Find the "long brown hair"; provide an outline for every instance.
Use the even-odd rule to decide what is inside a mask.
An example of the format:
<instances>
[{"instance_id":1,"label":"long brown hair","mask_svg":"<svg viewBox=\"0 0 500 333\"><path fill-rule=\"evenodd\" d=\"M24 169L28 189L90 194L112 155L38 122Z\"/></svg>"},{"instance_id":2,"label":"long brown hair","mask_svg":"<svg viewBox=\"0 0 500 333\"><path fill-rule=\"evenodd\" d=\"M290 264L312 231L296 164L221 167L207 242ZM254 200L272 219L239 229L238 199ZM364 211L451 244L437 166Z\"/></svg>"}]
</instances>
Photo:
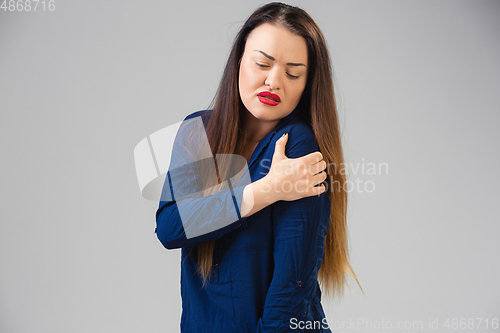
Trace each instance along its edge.
<instances>
[{"instance_id":1,"label":"long brown hair","mask_svg":"<svg viewBox=\"0 0 500 333\"><path fill-rule=\"evenodd\" d=\"M338 118L333 86L329 53L322 33L312 18L302 9L282 3L273 2L258 8L247 20L237 35L231 51L216 95L212 104L213 108L210 117L204 119L208 138L213 154L236 154L241 150L242 138L240 131L242 125L240 112L245 110L240 98L238 86L239 67L247 38L251 31L265 22L284 26L293 33L302 36L307 43L309 64L307 83L299 103L305 107L306 118L310 122L321 152L328 167L328 184L336 186L326 187L331 203L330 223L325 240L324 258L317 277L327 296L343 296L347 274L351 275L359 284L348 258L348 242L346 214L347 210L347 191L345 187L346 177L344 173L337 170L344 162ZM212 272L213 257L216 241L208 241L194 247L196 251L198 269L205 284Z\"/></svg>"}]
</instances>

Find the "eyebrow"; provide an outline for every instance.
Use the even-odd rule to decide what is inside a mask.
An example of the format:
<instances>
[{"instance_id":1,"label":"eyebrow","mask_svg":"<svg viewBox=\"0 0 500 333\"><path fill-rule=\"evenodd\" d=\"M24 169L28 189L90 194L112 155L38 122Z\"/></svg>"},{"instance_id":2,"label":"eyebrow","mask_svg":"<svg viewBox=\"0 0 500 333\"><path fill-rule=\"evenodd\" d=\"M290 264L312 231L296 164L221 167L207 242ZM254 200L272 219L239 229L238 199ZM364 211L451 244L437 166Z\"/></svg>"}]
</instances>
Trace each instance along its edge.
<instances>
[{"instance_id":1,"label":"eyebrow","mask_svg":"<svg viewBox=\"0 0 500 333\"><path fill-rule=\"evenodd\" d=\"M253 50L262 54L269 59L273 61L275 61L275 58L268 54L260 50ZM286 64L289 66L301 66L308 67L305 64L301 63L290 63L290 62Z\"/></svg>"}]
</instances>

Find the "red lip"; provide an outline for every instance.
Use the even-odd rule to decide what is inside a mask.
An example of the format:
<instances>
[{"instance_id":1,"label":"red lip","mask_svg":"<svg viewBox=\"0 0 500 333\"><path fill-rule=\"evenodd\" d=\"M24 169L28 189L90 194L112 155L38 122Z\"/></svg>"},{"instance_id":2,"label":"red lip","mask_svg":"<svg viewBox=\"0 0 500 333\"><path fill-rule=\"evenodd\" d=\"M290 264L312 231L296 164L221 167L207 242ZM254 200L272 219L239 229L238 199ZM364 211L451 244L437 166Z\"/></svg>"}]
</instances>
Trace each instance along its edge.
<instances>
[{"instance_id":1,"label":"red lip","mask_svg":"<svg viewBox=\"0 0 500 333\"><path fill-rule=\"evenodd\" d=\"M257 95L260 101L265 104L269 105L274 106L278 105L281 101L280 97L278 95L271 93L267 91L262 91L264 92L261 92Z\"/></svg>"}]
</instances>

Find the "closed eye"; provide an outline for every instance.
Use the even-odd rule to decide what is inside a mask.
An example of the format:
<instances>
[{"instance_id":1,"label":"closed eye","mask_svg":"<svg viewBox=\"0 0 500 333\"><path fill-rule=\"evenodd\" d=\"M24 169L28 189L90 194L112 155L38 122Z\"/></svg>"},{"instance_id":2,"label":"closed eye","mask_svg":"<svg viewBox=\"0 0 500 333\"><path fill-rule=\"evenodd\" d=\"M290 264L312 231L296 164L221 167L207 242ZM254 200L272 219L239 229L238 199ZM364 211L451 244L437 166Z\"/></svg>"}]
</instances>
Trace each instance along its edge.
<instances>
[{"instance_id":1,"label":"closed eye","mask_svg":"<svg viewBox=\"0 0 500 333\"><path fill-rule=\"evenodd\" d=\"M270 66L256 62L255 63L256 65L262 68L269 68ZM289 73L286 74L292 79L298 79L299 77L300 76L293 75Z\"/></svg>"}]
</instances>

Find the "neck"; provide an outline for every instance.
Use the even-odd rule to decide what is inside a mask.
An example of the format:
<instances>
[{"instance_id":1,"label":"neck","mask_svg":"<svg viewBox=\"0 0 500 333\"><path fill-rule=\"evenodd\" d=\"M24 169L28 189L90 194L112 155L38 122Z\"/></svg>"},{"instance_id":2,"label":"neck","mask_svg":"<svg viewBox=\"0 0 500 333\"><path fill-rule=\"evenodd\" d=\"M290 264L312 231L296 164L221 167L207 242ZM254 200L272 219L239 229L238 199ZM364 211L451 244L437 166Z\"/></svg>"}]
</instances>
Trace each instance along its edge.
<instances>
[{"instance_id":1,"label":"neck","mask_svg":"<svg viewBox=\"0 0 500 333\"><path fill-rule=\"evenodd\" d=\"M275 128L278 124L280 120L268 121L263 121L256 118L249 112L246 109L243 113L243 139L246 144L253 144L257 143Z\"/></svg>"}]
</instances>

